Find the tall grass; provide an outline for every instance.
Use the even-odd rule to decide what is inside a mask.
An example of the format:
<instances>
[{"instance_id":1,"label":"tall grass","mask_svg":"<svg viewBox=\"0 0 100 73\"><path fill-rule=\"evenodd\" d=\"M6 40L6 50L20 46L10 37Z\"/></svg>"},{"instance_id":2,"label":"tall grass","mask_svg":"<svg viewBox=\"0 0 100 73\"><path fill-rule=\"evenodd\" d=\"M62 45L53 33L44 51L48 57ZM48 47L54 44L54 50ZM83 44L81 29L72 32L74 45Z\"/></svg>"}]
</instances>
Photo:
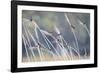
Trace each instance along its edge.
<instances>
[{"instance_id":1,"label":"tall grass","mask_svg":"<svg viewBox=\"0 0 100 73\"><path fill-rule=\"evenodd\" d=\"M72 32L75 39L76 44L78 52L79 54L80 52L79 51L79 47L78 43L77 38L74 31L75 31L72 27L73 23L72 25L67 15L67 13L63 14L65 15L66 21L68 21L70 28ZM80 54L79 57L80 59Z\"/></svg>"},{"instance_id":2,"label":"tall grass","mask_svg":"<svg viewBox=\"0 0 100 73\"><path fill-rule=\"evenodd\" d=\"M73 34L75 41L73 42L74 48L73 46L68 44L68 43L64 38L62 34L61 36L61 33L58 27L56 25L55 28L54 28L57 35L58 33L58 36L56 37L52 35L52 33L47 32L47 31L40 28L37 23L36 23L33 19L31 23L33 24L26 24L30 26L31 25L33 31L31 31L28 27L23 24L23 31L24 31L22 35L23 45L24 43L26 55L25 59L26 58L28 62L31 61L35 61L33 62L40 61L46 61L47 59L52 60L68 60L81 59L82 57L79 50L79 46L78 41L76 36L75 31L72 27L73 23L72 25L67 15L67 13L63 14L65 15L66 20L69 24L71 31L72 35ZM54 45L49 39L47 36L47 35L51 37L52 37L53 40L56 44L56 48ZM43 39L46 44L44 45L39 38L39 33L41 33L41 37L43 37ZM87 53L86 48L84 48L84 52L85 52L84 56L85 58L87 57ZM89 31L85 25L84 27L88 33L89 35ZM31 45L31 41L34 42L35 45L33 46ZM80 20L79 23L82 24L83 27L83 24ZM38 55L34 52L37 51L38 53ZM74 54L76 53L77 55Z\"/></svg>"}]
</instances>

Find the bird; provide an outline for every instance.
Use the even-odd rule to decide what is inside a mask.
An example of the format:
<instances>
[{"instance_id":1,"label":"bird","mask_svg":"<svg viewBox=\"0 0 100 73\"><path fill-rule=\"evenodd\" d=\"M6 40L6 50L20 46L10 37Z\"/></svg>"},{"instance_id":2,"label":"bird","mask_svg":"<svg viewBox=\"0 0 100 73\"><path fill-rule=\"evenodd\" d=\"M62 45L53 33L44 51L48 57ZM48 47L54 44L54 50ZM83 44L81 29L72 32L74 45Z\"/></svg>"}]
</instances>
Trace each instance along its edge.
<instances>
[{"instance_id":1,"label":"bird","mask_svg":"<svg viewBox=\"0 0 100 73\"><path fill-rule=\"evenodd\" d=\"M75 29L75 26L73 25L70 26L74 29Z\"/></svg>"}]
</instances>

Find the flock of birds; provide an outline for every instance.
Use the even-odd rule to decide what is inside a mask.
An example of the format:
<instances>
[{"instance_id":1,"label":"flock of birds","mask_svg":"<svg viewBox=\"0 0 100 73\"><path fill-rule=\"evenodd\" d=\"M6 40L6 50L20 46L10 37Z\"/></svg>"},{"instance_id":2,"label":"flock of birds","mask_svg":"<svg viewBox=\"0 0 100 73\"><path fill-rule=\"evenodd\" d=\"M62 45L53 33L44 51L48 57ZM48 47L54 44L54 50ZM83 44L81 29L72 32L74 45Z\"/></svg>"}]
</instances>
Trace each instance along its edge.
<instances>
[{"instance_id":1,"label":"flock of birds","mask_svg":"<svg viewBox=\"0 0 100 73\"><path fill-rule=\"evenodd\" d=\"M52 61L56 60L54 61L61 60L68 60L81 59L89 57L87 55L86 47L85 49L84 47L84 56L81 56L80 54L79 47L78 43L77 38L74 31L75 31L75 26L71 24L69 19L67 15L68 14L64 14L66 19L68 22L70 26L71 31L73 34L75 40L74 45L75 47L72 46L68 44L68 43L61 34L60 30L59 29L55 24L54 28L55 32L56 32L57 36L52 35L52 33L46 31L40 28L37 23L33 20L32 19L31 24L28 24L29 26L33 28L31 32L30 33L31 28L30 30L26 25L22 25L23 30L22 31L22 43L23 41L26 56L24 58L23 56L23 61L26 62L31 62L44 61L48 61L52 60L50 61L54 60ZM89 32L89 31L86 26L85 24L84 24L80 21L79 21L81 25L82 25L89 35L90 35ZM44 43L42 43L40 39L42 38L44 41ZM38 35L41 34L41 37Z\"/></svg>"}]
</instances>

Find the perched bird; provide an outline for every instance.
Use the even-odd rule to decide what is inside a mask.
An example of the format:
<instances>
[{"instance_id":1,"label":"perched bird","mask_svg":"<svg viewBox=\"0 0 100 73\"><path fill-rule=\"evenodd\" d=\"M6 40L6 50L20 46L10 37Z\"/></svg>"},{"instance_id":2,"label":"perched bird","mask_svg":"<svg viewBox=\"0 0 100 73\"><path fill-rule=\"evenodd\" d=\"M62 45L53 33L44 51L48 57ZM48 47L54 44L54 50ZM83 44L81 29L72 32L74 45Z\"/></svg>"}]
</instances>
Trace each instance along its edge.
<instances>
[{"instance_id":1,"label":"perched bird","mask_svg":"<svg viewBox=\"0 0 100 73\"><path fill-rule=\"evenodd\" d=\"M73 25L71 25L72 29L76 30L75 29L75 26Z\"/></svg>"}]
</instances>

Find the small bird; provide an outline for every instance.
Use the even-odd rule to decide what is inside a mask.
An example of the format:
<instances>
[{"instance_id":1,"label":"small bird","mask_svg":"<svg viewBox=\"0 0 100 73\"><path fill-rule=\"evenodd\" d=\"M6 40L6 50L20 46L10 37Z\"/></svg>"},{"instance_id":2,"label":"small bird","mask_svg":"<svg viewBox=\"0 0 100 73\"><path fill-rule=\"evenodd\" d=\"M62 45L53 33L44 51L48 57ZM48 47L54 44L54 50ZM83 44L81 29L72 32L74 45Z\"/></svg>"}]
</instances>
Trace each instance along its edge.
<instances>
[{"instance_id":1,"label":"small bird","mask_svg":"<svg viewBox=\"0 0 100 73\"><path fill-rule=\"evenodd\" d=\"M37 45L38 43L39 48L42 47L40 43L38 41Z\"/></svg>"},{"instance_id":2,"label":"small bird","mask_svg":"<svg viewBox=\"0 0 100 73\"><path fill-rule=\"evenodd\" d=\"M32 21L32 18L29 20Z\"/></svg>"},{"instance_id":3,"label":"small bird","mask_svg":"<svg viewBox=\"0 0 100 73\"><path fill-rule=\"evenodd\" d=\"M70 26L74 29L75 29L75 26L73 25Z\"/></svg>"}]
</instances>

